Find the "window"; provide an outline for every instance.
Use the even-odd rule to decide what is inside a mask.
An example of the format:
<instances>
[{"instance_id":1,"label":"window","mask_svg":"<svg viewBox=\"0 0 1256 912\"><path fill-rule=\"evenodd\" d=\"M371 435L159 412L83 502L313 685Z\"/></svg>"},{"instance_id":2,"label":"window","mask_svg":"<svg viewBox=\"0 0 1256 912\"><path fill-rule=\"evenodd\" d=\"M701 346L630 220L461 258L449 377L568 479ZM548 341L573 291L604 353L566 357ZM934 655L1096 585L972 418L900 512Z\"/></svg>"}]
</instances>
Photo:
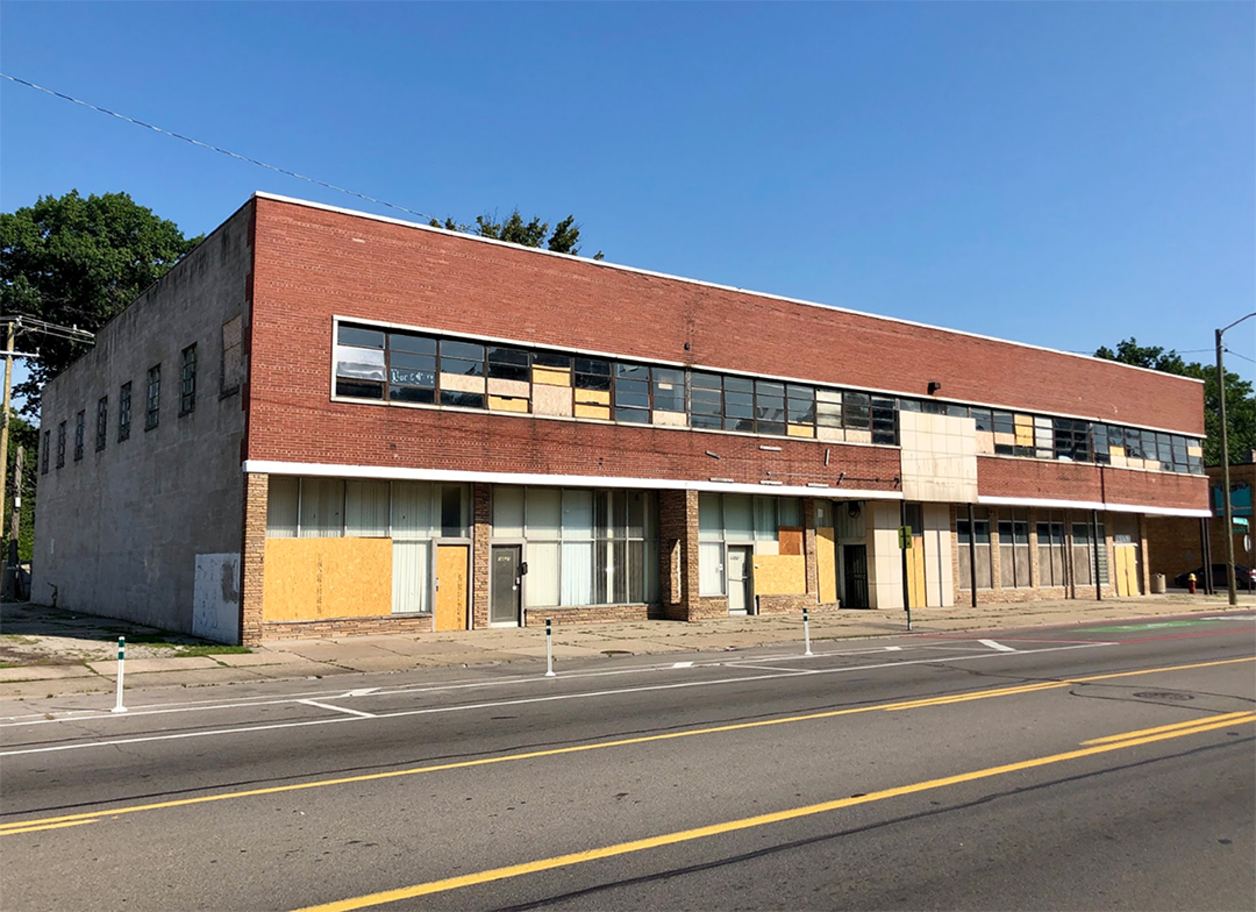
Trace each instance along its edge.
<instances>
[{"instance_id":1,"label":"window","mask_svg":"<svg viewBox=\"0 0 1256 912\"><path fill-rule=\"evenodd\" d=\"M119 399L119 410L117 439L119 442L127 440L130 434L131 418L131 394L132 386L131 381L121 385Z\"/></svg>"},{"instance_id":2,"label":"window","mask_svg":"<svg viewBox=\"0 0 1256 912\"><path fill-rule=\"evenodd\" d=\"M650 423L650 367L617 363L615 367L614 392L615 420L639 423Z\"/></svg>"},{"instance_id":3,"label":"window","mask_svg":"<svg viewBox=\"0 0 1256 912\"><path fill-rule=\"evenodd\" d=\"M1010 519L1000 519L998 524L1000 559L1000 580L1002 588L1028 588L1032 587L1028 514L1024 511L1003 511L1011 515Z\"/></svg>"},{"instance_id":4,"label":"window","mask_svg":"<svg viewBox=\"0 0 1256 912\"><path fill-rule=\"evenodd\" d=\"M1108 583L1108 562L1104 524L1099 522L1097 540L1092 534L1092 524L1087 523L1074 523L1072 527L1073 538L1072 557L1075 583L1079 586L1093 586L1095 582L1094 570L1097 558L1100 583ZM1099 548L1095 547L1094 541L1098 542Z\"/></svg>"},{"instance_id":5,"label":"window","mask_svg":"<svg viewBox=\"0 0 1256 912\"><path fill-rule=\"evenodd\" d=\"M873 396L871 402L872 444L893 445L898 442L897 431L897 417L894 400Z\"/></svg>"},{"instance_id":6,"label":"window","mask_svg":"<svg viewBox=\"0 0 1256 912\"><path fill-rule=\"evenodd\" d=\"M816 406L815 404L816 424L819 427L838 429L842 427L842 392L834 390L818 389L815 393Z\"/></svg>"},{"instance_id":7,"label":"window","mask_svg":"<svg viewBox=\"0 0 1256 912\"><path fill-rule=\"evenodd\" d=\"M697 372L690 372L690 404L691 426L695 428L705 428L716 429L722 427L723 402L722 397L722 379L720 375Z\"/></svg>"},{"instance_id":8,"label":"window","mask_svg":"<svg viewBox=\"0 0 1256 912\"><path fill-rule=\"evenodd\" d=\"M1064 418L1057 418L1053 420L1055 457L1060 460L1090 462L1089 428L1088 422Z\"/></svg>"},{"instance_id":9,"label":"window","mask_svg":"<svg viewBox=\"0 0 1256 912\"><path fill-rule=\"evenodd\" d=\"M65 466L66 440L66 436L67 432L66 425L64 421L59 424L58 430L56 466L59 469Z\"/></svg>"},{"instance_id":10,"label":"window","mask_svg":"<svg viewBox=\"0 0 1256 912\"><path fill-rule=\"evenodd\" d=\"M243 372L242 343L242 316L236 316L222 325L221 332L220 396L225 397L238 392Z\"/></svg>"},{"instance_id":11,"label":"window","mask_svg":"<svg viewBox=\"0 0 1256 912\"><path fill-rule=\"evenodd\" d=\"M801 501L797 498L784 498L764 495L704 493L699 494L698 524L699 530L699 595L714 596L727 594L727 580L725 556L727 544L755 545L756 553L776 553L781 527L798 527L802 526Z\"/></svg>"},{"instance_id":12,"label":"window","mask_svg":"<svg viewBox=\"0 0 1256 912\"><path fill-rule=\"evenodd\" d=\"M435 339L404 333L390 333L388 337L388 382L389 398L393 401L426 404L433 404L436 398L437 358L437 343ZM382 398L381 394L370 398Z\"/></svg>"},{"instance_id":13,"label":"window","mask_svg":"<svg viewBox=\"0 0 1256 912\"><path fill-rule=\"evenodd\" d=\"M870 412L871 398L867 393L847 392L843 398L843 424L848 429L871 430L871 416Z\"/></svg>"},{"instance_id":14,"label":"window","mask_svg":"<svg viewBox=\"0 0 1256 912\"><path fill-rule=\"evenodd\" d=\"M187 414L195 410L196 386L197 350L196 344L192 344L181 351L180 402L180 415Z\"/></svg>"},{"instance_id":15,"label":"window","mask_svg":"<svg viewBox=\"0 0 1256 912\"><path fill-rule=\"evenodd\" d=\"M160 391L161 377L161 367L159 363L147 371L147 393L145 423L145 430L156 428L159 422Z\"/></svg>"},{"instance_id":16,"label":"window","mask_svg":"<svg viewBox=\"0 0 1256 912\"><path fill-rule=\"evenodd\" d=\"M80 410L76 416L75 442L74 445L74 460L79 461L83 458L84 450L85 426L85 410Z\"/></svg>"},{"instance_id":17,"label":"window","mask_svg":"<svg viewBox=\"0 0 1256 912\"><path fill-rule=\"evenodd\" d=\"M988 510L982 508L973 510L974 519L971 530L967 517L957 521L958 543L958 558L961 589L972 589L973 568L976 568L976 585L978 589L993 589L990 529Z\"/></svg>"},{"instance_id":18,"label":"window","mask_svg":"<svg viewBox=\"0 0 1256 912\"><path fill-rule=\"evenodd\" d=\"M1059 514L1048 517L1051 521L1037 523L1038 555L1038 572L1041 587L1062 587L1066 584L1065 569L1065 556L1064 523L1055 518Z\"/></svg>"},{"instance_id":19,"label":"window","mask_svg":"<svg viewBox=\"0 0 1256 912\"><path fill-rule=\"evenodd\" d=\"M43 443L41 449L41 474L48 474L49 468L51 442L50 438L51 432L46 430L43 434Z\"/></svg>"},{"instance_id":20,"label":"window","mask_svg":"<svg viewBox=\"0 0 1256 912\"><path fill-rule=\"evenodd\" d=\"M653 410L684 413L686 409L686 390L685 371L681 369L663 368L652 368L653 384Z\"/></svg>"},{"instance_id":21,"label":"window","mask_svg":"<svg viewBox=\"0 0 1256 912\"><path fill-rule=\"evenodd\" d=\"M386 370L384 343L385 335L382 331L341 325L338 330L334 354L335 362L335 395L372 399L382 399Z\"/></svg>"},{"instance_id":22,"label":"window","mask_svg":"<svg viewBox=\"0 0 1256 912\"><path fill-rule=\"evenodd\" d=\"M107 438L107 425L108 401L107 397L102 397L98 400L96 422L96 451L101 451L105 449Z\"/></svg>"}]
</instances>

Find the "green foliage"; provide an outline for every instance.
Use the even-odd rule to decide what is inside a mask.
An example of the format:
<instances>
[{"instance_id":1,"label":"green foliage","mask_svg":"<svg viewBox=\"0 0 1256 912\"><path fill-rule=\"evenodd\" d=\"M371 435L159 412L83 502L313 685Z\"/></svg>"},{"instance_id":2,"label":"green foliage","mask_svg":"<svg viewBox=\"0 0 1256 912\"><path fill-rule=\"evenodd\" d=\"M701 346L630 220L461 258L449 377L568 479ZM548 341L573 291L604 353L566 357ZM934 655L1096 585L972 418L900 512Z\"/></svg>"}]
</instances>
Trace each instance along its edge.
<instances>
[{"instance_id":1,"label":"green foliage","mask_svg":"<svg viewBox=\"0 0 1256 912\"><path fill-rule=\"evenodd\" d=\"M1104 346L1095 351L1096 357L1201 380L1204 382L1206 439L1204 443L1204 464L1211 466L1221 465L1219 398L1215 365L1187 362L1175 351L1156 346L1142 346L1132 337L1119 343L1115 351ZM1225 398L1227 417L1227 440L1230 464L1242 463L1246 454L1256 448L1256 401L1252 383L1227 370L1225 374Z\"/></svg>"},{"instance_id":2,"label":"green foliage","mask_svg":"<svg viewBox=\"0 0 1256 912\"><path fill-rule=\"evenodd\" d=\"M577 255L581 228L574 222L574 216L570 215L558 222L551 234L548 222L542 222L537 216L526 222L516 208L504 222L499 222L495 213L477 216L474 225L463 224L448 218L442 223L435 219L429 221L430 226L496 239L532 248L544 247L553 252ZM600 250L592 259L600 260L604 257Z\"/></svg>"},{"instance_id":3,"label":"green foliage","mask_svg":"<svg viewBox=\"0 0 1256 912\"><path fill-rule=\"evenodd\" d=\"M0 215L0 308L4 313L29 315L51 323L94 332L166 272L202 238L186 239L174 223L160 218L122 193L82 196L75 190L61 197L40 197L33 206ZM19 347L38 348L40 359L29 362L30 378L15 388L15 393L25 397L24 413L36 414L43 384L58 374L85 350L83 344L37 334L19 339Z\"/></svg>"}]
</instances>

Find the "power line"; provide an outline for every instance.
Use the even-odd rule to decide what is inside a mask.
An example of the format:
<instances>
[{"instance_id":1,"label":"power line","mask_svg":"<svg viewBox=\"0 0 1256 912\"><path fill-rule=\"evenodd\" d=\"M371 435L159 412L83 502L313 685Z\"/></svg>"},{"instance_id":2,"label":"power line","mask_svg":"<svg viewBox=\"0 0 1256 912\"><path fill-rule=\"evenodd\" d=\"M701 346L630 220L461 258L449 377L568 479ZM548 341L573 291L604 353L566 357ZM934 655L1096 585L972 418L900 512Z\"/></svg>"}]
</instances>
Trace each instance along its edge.
<instances>
[{"instance_id":1,"label":"power line","mask_svg":"<svg viewBox=\"0 0 1256 912\"><path fill-rule=\"evenodd\" d=\"M1256 363L1256 359L1254 359L1248 356L1232 350L1228 348L1222 349L1227 353L1241 358L1252 363Z\"/></svg>"},{"instance_id":2,"label":"power line","mask_svg":"<svg viewBox=\"0 0 1256 912\"><path fill-rule=\"evenodd\" d=\"M416 216L426 221L433 221L432 217L417 211L286 169L183 135L125 115L66 94L5 73L0 72L0 77L67 101L153 131L283 175L301 180L366 201Z\"/></svg>"}]
</instances>

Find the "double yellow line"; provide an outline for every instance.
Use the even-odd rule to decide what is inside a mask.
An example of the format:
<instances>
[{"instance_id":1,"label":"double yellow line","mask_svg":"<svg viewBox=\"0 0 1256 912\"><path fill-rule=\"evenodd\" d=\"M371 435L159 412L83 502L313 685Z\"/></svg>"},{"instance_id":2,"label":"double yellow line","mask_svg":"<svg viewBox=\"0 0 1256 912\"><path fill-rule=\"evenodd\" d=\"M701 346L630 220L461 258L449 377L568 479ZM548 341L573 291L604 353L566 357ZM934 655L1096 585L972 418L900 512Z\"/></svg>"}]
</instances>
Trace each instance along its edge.
<instances>
[{"instance_id":1,"label":"double yellow line","mask_svg":"<svg viewBox=\"0 0 1256 912\"><path fill-rule=\"evenodd\" d=\"M1091 747L892 788L857 796L794 808L518 864L364 895L304 908L296 912L346 912L526 875L797 819L851 807L1021 771L1218 729L1256 722L1256 712L1239 712L1096 739L1083 743Z\"/></svg>"},{"instance_id":2,"label":"double yellow line","mask_svg":"<svg viewBox=\"0 0 1256 912\"><path fill-rule=\"evenodd\" d=\"M826 719L862 713L896 711L948 705L1069 687L1079 683L1219 666L1256 661L1256 656L1083 677L999 688L941 697L907 700L750 722L746 722L578 745L375 773L229 792L0 824L0 837L78 826L124 815L275 794L515 762L685 738ZM1208 717L1204 722L1220 717Z\"/></svg>"}]
</instances>

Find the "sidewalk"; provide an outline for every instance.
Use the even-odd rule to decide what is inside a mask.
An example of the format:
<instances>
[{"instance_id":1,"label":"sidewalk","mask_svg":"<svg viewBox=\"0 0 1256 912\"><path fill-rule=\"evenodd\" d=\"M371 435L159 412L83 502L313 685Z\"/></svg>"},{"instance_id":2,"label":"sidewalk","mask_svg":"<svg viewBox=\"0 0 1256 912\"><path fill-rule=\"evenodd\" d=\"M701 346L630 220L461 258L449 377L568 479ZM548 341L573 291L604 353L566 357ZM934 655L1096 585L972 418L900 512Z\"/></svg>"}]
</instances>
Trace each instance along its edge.
<instances>
[{"instance_id":1,"label":"sidewalk","mask_svg":"<svg viewBox=\"0 0 1256 912\"><path fill-rule=\"evenodd\" d=\"M543 628L499 628L451 633L379 635L337 639L273 640L251 650L222 646L118 620L25 604L6 604L0 607L0 699L8 700L112 692L116 675L117 636L127 636L126 682L128 690L168 687L195 687L337 676L354 673L392 673L427 669L506 665L539 666L546 654ZM650 621L556 627L554 631L554 658L613 661L614 657L660 655L683 652L723 652L802 641L802 617L730 617L692 623ZM913 617L915 632L991 630L1166 616L1228 609L1226 597L1174 594L1102 601L1062 600L915 610ZM815 612L810 623L813 642L907 633L903 611L846 610ZM1256 609L1256 598L1240 593L1239 611Z\"/></svg>"}]
</instances>

